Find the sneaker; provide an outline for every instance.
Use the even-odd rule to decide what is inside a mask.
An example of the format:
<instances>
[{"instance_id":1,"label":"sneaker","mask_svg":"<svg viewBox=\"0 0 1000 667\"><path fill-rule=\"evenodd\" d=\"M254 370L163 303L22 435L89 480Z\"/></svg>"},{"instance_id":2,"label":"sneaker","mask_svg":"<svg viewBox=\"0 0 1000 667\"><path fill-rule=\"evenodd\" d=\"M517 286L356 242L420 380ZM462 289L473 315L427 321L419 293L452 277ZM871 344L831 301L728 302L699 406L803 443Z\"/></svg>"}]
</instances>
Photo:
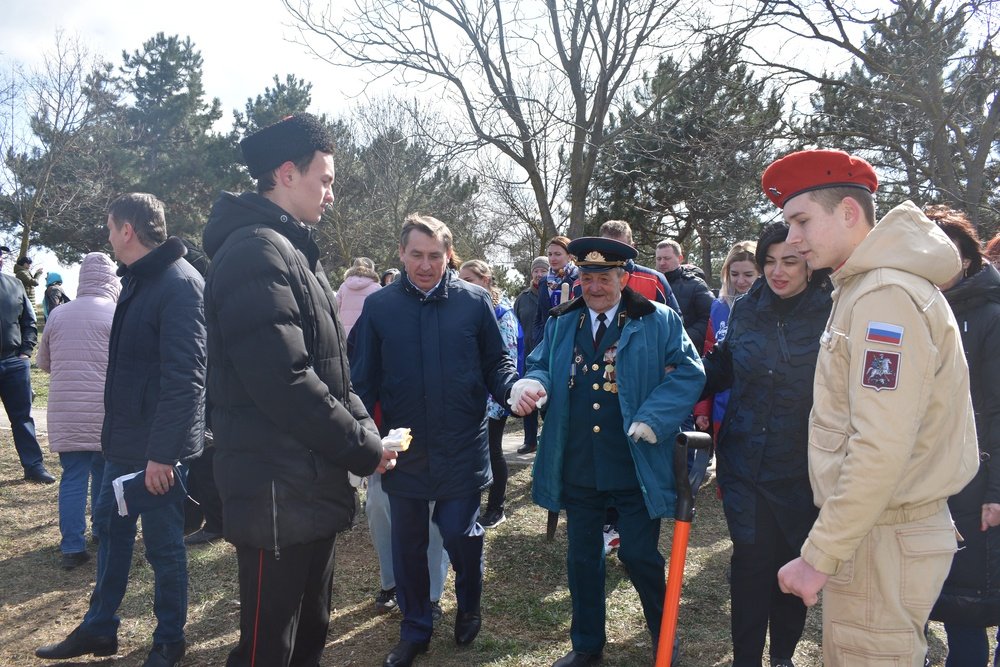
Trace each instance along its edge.
<instances>
[{"instance_id":1,"label":"sneaker","mask_svg":"<svg viewBox=\"0 0 1000 667\"><path fill-rule=\"evenodd\" d=\"M90 560L90 554L86 551L77 552L63 553L61 559L61 568L64 570L72 570L86 563Z\"/></svg>"},{"instance_id":2,"label":"sneaker","mask_svg":"<svg viewBox=\"0 0 1000 667\"><path fill-rule=\"evenodd\" d=\"M609 526L604 531L604 553L606 558L613 550L618 548L620 544L620 538L618 532Z\"/></svg>"},{"instance_id":3,"label":"sneaker","mask_svg":"<svg viewBox=\"0 0 1000 667\"><path fill-rule=\"evenodd\" d=\"M396 591L395 587L387 590L380 590L375 599L374 604L376 614L381 615L391 612L397 608Z\"/></svg>"},{"instance_id":4,"label":"sneaker","mask_svg":"<svg viewBox=\"0 0 1000 667\"><path fill-rule=\"evenodd\" d=\"M506 517L502 508L499 510L487 510L480 520L480 524L485 528L493 528L506 521Z\"/></svg>"},{"instance_id":5,"label":"sneaker","mask_svg":"<svg viewBox=\"0 0 1000 667\"><path fill-rule=\"evenodd\" d=\"M515 451L519 455L525 455L533 453L537 450L537 444L525 443Z\"/></svg>"},{"instance_id":6,"label":"sneaker","mask_svg":"<svg viewBox=\"0 0 1000 667\"><path fill-rule=\"evenodd\" d=\"M793 662L790 658L778 659L771 658L771 667L795 667Z\"/></svg>"},{"instance_id":7,"label":"sneaker","mask_svg":"<svg viewBox=\"0 0 1000 667\"><path fill-rule=\"evenodd\" d=\"M439 602L431 601L432 624L437 625L439 621L443 618L443 611L441 607Z\"/></svg>"}]
</instances>

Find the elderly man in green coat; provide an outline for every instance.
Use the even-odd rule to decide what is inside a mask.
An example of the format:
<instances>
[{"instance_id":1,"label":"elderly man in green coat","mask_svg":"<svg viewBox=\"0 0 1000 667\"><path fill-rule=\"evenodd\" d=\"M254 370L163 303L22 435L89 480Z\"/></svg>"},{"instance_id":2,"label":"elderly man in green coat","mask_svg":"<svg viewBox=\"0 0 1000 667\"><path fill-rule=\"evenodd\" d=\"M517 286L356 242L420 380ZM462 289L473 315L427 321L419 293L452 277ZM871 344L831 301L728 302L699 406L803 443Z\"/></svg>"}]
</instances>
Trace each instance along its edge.
<instances>
[{"instance_id":1,"label":"elderly man in green coat","mask_svg":"<svg viewBox=\"0 0 1000 667\"><path fill-rule=\"evenodd\" d=\"M571 634L573 650L552 667L576 667L598 663L605 643L605 561L602 529L607 506L615 506L619 512L620 556L640 597L646 621L656 646L665 592L665 561L658 548L660 519L673 513L676 498L671 443L699 396L705 381L701 360L677 313L624 287L626 262L636 256L635 248L611 239L584 237L569 244L581 273L582 297L559 306L547 322L543 339L527 360L528 372L512 389L511 403L516 414L524 414L548 402L547 414L536 457L532 493L535 502L551 511L565 510L569 537L567 564L573 611Z\"/></svg>"}]
</instances>

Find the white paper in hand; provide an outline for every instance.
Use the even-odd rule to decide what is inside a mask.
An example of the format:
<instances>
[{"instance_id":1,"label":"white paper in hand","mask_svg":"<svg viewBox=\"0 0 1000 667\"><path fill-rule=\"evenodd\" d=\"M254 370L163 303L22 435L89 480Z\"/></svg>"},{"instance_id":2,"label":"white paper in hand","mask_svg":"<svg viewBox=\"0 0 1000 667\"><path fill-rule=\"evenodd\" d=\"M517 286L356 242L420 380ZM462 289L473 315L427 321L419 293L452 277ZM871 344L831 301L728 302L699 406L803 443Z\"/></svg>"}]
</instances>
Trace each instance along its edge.
<instances>
[{"instance_id":1,"label":"white paper in hand","mask_svg":"<svg viewBox=\"0 0 1000 667\"><path fill-rule=\"evenodd\" d=\"M390 430L389 434L382 440L383 448L398 452L403 452L407 450L412 439L409 428L398 428Z\"/></svg>"}]
</instances>

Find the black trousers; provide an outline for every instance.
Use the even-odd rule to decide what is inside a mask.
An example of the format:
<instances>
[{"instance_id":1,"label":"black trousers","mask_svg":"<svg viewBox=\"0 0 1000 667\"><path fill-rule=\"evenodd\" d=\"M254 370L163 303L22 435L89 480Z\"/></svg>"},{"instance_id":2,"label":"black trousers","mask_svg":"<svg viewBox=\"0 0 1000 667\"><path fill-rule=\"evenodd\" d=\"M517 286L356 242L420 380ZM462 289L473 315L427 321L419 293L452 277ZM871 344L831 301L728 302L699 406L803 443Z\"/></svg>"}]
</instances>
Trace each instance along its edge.
<instances>
[{"instance_id":1,"label":"black trousers","mask_svg":"<svg viewBox=\"0 0 1000 667\"><path fill-rule=\"evenodd\" d=\"M731 566L731 628L734 656L733 667L760 667L767 632L770 628L770 658L774 660L791 658L804 629L807 608L798 596L781 593L776 574L781 567L798 556L801 545L790 544L779 527L775 514L767 500L758 494L756 499L755 540L754 544L734 544Z\"/></svg>"},{"instance_id":2,"label":"black trousers","mask_svg":"<svg viewBox=\"0 0 1000 667\"><path fill-rule=\"evenodd\" d=\"M260 549L237 547L240 596L240 640L227 659L227 667L318 667L324 649L329 623L334 565L335 537L308 543L280 548L280 559L275 559L275 552Z\"/></svg>"},{"instance_id":3,"label":"black trousers","mask_svg":"<svg viewBox=\"0 0 1000 667\"><path fill-rule=\"evenodd\" d=\"M503 431L508 417L503 417L499 419L488 418L488 438L491 470L492 468L493 483L489 490L486 508L486 512L502 510L505 505L506 488L509 474L508 465L504 456L502 447Z\"/></svg>"}]
</instances>

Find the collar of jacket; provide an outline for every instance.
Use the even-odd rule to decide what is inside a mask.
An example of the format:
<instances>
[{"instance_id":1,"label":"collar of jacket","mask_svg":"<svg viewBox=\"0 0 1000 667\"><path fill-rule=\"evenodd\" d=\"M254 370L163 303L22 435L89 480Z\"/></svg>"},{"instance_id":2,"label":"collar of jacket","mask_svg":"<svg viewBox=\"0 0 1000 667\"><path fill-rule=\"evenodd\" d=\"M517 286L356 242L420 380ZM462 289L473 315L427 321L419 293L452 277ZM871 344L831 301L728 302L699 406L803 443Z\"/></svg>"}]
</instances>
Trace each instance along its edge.
<instances>
[{"instance_id":1,"label":"collar of jacket","mask_svg":"<svg viewBox=\"0 0 1000 667\"><path fill-rule=\"evenodd\" d=\"M453 269L448 269L434 290L428 295L426 295L410 281L405 271L401 272L400 281L403 289L406 293L423 301L439 300L448 298L448 291L449 283L453 280L458 280L457 273Z\"/></svg>"},{"instance_id":2,"label":"collar of jacket","mask_svg":"<svg viewBox=\"0 0 1000 667\"><path fill-rule=\"evenodd\" d=\"M138 278L149 277L157 275L186 254L187 250L183 242L178 237L168 237L165 242L153 249L143 257L129 266L121 266L116 273L121 277L134 276Z\"/></svg>"},{"instance_id":3,"label":"collar of jacket","mask_svg":"<svg viewBox=\"0 0 1000 667\"><path fill-rule=\"evenodd\" d=\"M629 319L637 319L655 313L655 307L649 300L629 287L625 287L622 293L621 302L623 308ZM551 311L553 316L559 316L572 311L586 308L586 304L582 296L558 306Z\"/></svg>"}]
</instances>

